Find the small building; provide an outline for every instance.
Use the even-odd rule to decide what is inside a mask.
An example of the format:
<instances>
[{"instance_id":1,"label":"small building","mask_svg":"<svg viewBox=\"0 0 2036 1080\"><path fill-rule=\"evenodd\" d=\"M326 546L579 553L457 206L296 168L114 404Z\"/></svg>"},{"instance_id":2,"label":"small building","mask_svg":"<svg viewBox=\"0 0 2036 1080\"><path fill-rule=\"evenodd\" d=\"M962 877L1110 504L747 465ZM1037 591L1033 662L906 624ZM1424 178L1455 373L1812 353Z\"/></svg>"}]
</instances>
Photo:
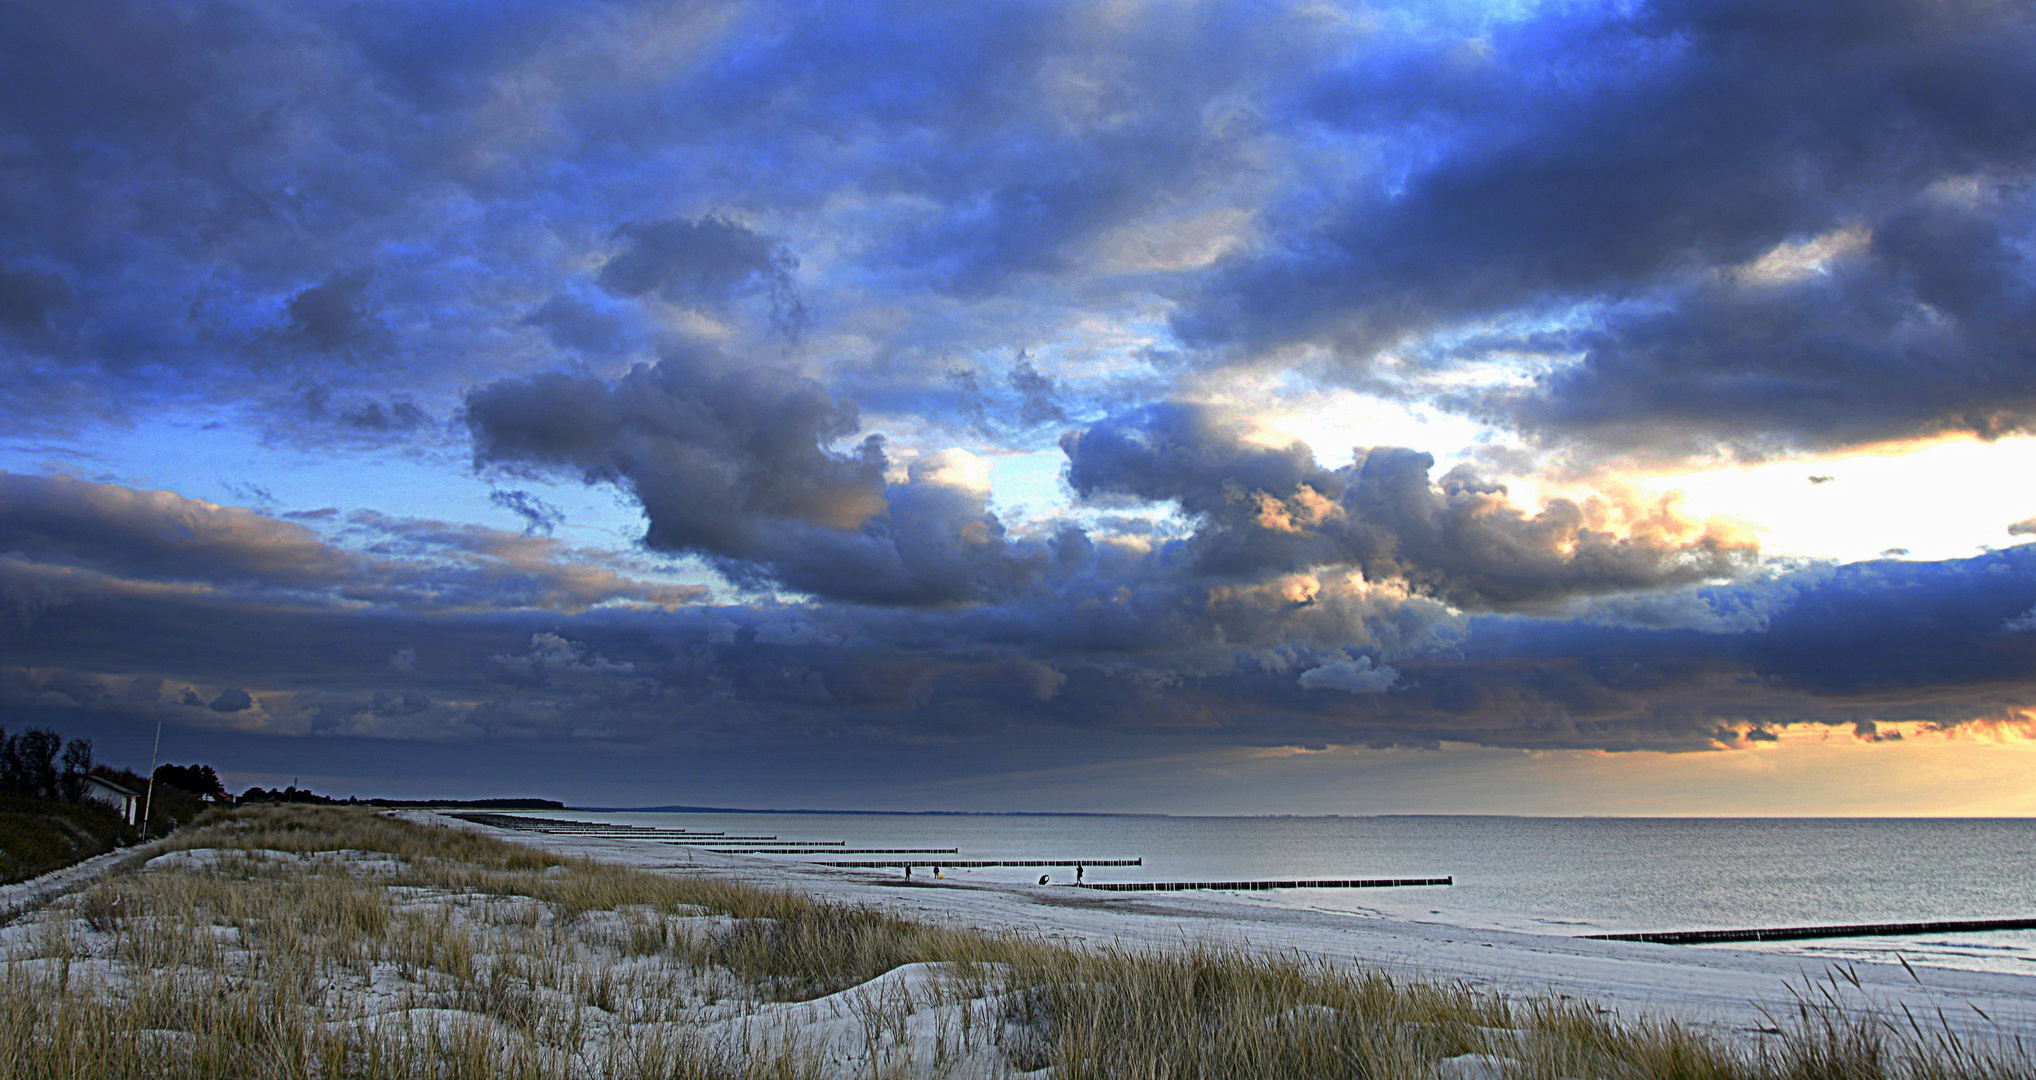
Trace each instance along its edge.
<instances>
[{"instance_id":1,"label":"small building","mask_svg":"<svg viewBox=\"0 0 2036 1080\"><path fill-rule=\"evenodd\" d=\"M90 774L86 778L84 798L111 806L128 825L140 825L143 793L130 789L126 785L97 774Z\"/></svg>"}]
</instances>

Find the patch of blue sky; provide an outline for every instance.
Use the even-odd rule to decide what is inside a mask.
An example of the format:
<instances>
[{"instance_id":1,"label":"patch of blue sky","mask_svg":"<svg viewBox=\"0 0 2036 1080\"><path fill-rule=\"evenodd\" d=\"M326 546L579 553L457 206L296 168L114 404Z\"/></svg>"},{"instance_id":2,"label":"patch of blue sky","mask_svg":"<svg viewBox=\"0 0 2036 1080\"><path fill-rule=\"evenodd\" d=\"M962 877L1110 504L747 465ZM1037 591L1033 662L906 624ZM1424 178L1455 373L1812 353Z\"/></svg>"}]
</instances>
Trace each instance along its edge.
<instances>
[{"instance_id":1,"label":"patch of blue sky","mask_svg":"<svg viewBox=\"0 0 2036 1080\"><path fill-rule=\"evenodd\" d=\"M991 504L1001 517L1008 515L1024 521L1046 522L1067 514L1074 508L1075 497L1065 481L1066 456L1056 449L999 454L988 459L992 495Z\"/></svg>"}]
</instances>

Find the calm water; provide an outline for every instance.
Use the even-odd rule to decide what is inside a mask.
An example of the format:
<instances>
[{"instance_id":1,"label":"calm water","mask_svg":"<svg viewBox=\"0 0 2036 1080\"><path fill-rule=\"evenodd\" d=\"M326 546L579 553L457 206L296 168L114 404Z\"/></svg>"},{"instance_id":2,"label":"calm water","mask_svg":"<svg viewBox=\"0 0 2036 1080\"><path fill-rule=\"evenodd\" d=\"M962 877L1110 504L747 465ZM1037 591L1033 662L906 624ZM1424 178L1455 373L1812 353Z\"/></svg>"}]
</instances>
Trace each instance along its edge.
<instances>
[{"instance_id":1,"label":"calm water","mask_svg":"<svg viewBox=\"0 0 2036 1080\"><path fill-rule=\"evenodd\" d=\"M836 815L574 813L555 816L805 840L845 840L849 847L959 847L961 859L1007 856L1144 857L1143 867L1090 869L1088 881L1147 881L1454 876L1453 888L1298 890L1240 895L1247 901L1343 913L1555 934L2036 916L2036 819L1567 819L1480 817L1235 818L1114 816ZM2036 930L1876 939L1858 938L1741 946L1830 958L1881 958L1896 949L1911 962L2036 974ZM1036 881L1039 870L948 871L962 880Z\"/></svg>"}]
</instances>

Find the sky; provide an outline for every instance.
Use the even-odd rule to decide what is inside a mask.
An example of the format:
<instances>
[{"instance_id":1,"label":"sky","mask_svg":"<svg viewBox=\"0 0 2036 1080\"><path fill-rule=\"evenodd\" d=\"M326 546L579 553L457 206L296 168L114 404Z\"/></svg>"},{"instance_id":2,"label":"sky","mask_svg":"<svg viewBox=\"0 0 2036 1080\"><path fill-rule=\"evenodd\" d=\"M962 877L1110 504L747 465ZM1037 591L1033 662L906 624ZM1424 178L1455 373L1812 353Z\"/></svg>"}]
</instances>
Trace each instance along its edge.
<instances>
[{"instance_id":1,"label":"sky","mask_svg":"<svg viewBox=\"0 0 2036 1080\"><path fill-rule=\"evenodd\" d=\"M1333 3L109 2L6 3L0 50L0 725L93 738L101 760L144 770L159 725L165 761L212 763L230 783L387 797L545 796L583 805L1167 813L2036 814L2036 10L1985 0Z\"/></svg>"}]
</instances>

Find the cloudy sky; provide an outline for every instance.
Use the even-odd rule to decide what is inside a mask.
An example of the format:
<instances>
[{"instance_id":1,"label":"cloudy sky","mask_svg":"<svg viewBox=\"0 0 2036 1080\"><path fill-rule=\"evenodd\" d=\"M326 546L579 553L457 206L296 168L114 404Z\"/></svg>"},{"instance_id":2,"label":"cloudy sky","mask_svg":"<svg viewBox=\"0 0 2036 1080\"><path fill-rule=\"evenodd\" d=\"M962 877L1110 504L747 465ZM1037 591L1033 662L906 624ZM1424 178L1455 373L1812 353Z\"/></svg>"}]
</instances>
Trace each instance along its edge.
<instances>
[{"instance_id":1,"label":"cloudy sky","mask_svg":"<svg viewBox=\"0 0 2036 1080\"><path fill-rule=\"evenodd\" d=\"M0 722L94 737L104 759L143 768L159 720L167 759L211 762L230 780L366 795L541 795L585 804L1177 812L2036 813L2036 162L2036 14L2015 0L1315 3L473 3L5 3L0 71Z\"/></svg>"}]
</instances>

